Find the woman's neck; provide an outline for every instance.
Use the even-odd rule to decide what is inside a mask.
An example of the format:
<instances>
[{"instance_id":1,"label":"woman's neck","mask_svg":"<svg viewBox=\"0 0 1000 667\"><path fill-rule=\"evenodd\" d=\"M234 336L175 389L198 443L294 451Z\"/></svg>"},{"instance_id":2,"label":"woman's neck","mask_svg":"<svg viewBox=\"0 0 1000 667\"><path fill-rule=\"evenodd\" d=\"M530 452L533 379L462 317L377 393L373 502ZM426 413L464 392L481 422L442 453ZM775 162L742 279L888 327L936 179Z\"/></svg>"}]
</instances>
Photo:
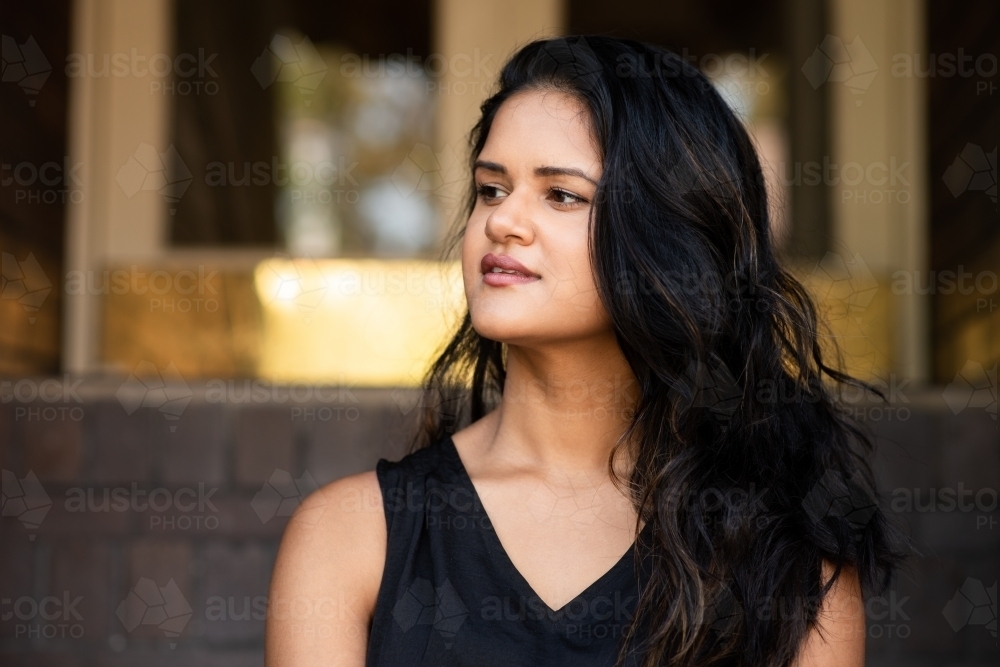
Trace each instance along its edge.
<instances>
[{"instance_id":1,"label":"woman's neck","mask_svg":"<svg viewBox=\"0 0 1000 667\"><path fill-rule=\"evenodd\" d=\"M606 470L609 455L629 423L639 393L636 379L612 335L570 342L562 341L556 346L541 348L512 345L508 347L505 381L501 403L491 416L492 436L486 447L494 453L546 468L555 467L568 471ZM615 464L628 470L628 461L623 460Z\"/></svg>"}]
</instances>

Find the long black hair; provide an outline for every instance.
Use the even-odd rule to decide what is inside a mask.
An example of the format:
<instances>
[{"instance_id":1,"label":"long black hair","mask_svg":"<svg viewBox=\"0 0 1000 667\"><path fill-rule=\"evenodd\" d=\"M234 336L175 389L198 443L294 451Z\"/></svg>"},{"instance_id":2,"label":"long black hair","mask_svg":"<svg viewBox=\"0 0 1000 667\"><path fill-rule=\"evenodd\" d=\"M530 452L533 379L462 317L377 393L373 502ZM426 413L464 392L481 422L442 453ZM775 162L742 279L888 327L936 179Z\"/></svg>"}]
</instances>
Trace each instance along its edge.
<instances>
[{"instance_id":1,"label":"long black hair","mask_svg":"<svg viewBox=\"0 0 1000 667\"><path fill-rule=\"evenodd\" d=\"M885 589L902 557L901 541L878 506L869 459L872 438L837 405L837 387L852 386L879 393L877 389L838 370L825 359L816 307L801 284L778 263L771 242L767 195L757 154L746 129L703 74L671 51L632 40L587 36L534 41L519 49L502 68L498 90L481 105L481 118L470 135L470 168L482 150L499 107L514 94L535 89L557 89L577 97L587 108L603 166L590 221L590 253L597 288L622 352L638 382L640 395L628 427L615 449L629 447L634 466L628 479L615 481L630 493L642 522L652 522L652 543L636 545L637 566L650 562L649 577L624 640L620 661L638 659L642 665L705 666L710 665L787 666L815 621L821 602L845 567L856 569L867 596ZM456 333L432 365L424 381L421 419L412 446L423 447L485 415L497 405L505 380L505 344L478 335L467 311ZM834 578L823 585L822 561L835 565ZM477 202L473 181L466 202L465 221Z\"/></svg>"}]
</instances>

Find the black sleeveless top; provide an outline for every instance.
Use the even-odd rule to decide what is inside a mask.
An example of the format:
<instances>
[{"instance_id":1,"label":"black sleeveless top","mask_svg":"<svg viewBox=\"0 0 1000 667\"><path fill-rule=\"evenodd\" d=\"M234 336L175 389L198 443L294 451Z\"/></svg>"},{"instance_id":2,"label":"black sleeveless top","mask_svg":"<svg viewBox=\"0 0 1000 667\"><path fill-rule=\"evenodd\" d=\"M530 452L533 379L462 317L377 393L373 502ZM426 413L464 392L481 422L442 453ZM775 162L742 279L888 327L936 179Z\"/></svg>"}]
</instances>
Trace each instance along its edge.
<instances>
[{"instance_id":1,"label":"black sleeveless top","mask_svg":"<svg viewBox=\"0 0 1000 667\"><path fill-rule=\"evenodd\" d=\"M382 493L388 530L386 560L370 632L366 663L368 667L461 666L490 667L532 665L586 667L611 667L618 655L622 636L636 608L641 582L646 580L648 559L636 573L632 548L614 566L561 609L552 610L534 592L503 549L450 436L445 436L430 446L411 453L398 462L379 460L376 471ZM643 536L651 530L648 522L642 532Z\"/></svg>"}]
</instances>

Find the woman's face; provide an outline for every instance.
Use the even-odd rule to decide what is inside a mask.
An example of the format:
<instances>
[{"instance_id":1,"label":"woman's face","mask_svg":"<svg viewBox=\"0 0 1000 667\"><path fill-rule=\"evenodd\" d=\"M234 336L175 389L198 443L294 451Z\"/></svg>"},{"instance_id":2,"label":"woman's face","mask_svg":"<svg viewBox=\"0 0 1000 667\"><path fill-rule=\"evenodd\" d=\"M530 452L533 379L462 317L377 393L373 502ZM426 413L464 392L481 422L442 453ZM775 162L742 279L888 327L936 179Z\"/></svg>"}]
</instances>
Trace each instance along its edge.
<instances>
[{"instance_id":1,"label":"woman's face","mask_svg":"<svg viewBox=\"0 0 1000 667\"><path fill-rule=\"evenodd\" d=\"M474 329L483 337L507 343L526 345L577 339L609 332L611 323L596 291L588 249L590 210L602 169L590 128L588 111L577 99L560 91L528 91L512 96L499 108L473 173L479 196L466 228L462 249L464 283ZM502 260L508 257L524 266L529 276L483 272L482 262L491 255Z\"/></svg>"}]
</instances>

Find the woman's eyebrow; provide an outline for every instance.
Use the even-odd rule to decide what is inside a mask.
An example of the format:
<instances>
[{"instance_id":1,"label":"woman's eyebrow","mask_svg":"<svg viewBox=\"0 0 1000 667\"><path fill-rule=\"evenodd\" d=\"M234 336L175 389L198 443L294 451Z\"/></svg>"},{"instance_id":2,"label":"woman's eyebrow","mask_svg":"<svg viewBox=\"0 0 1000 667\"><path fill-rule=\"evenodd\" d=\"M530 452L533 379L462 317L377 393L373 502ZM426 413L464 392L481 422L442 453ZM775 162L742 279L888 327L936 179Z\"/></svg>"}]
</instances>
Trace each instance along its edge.
<instances>
[{"instance_id":1,"label":"woman's eyebrow","mask_svg":"<svg viewBox=\"0 0 1000 667\"><path fill-rule=\"evenodd\" d=\"M507 176L507 169L502 165L497 163L481 160L477 160L474 164L474 170L482 169Z\"/></svg>"},{"instance_id":2,"label":"woman's eyebrow","mask_svg":"<svg viewBox=\"0 0 1000 667\"><path fill-rule=\"evenodd\" d=\"M534 170L535 176L552 176L561 175L579 177L591 183L596 187L599 184L580 169L576 168L549 166L541 166Z\"/></svg>"},{"instance_id":3,"label":"woman's eyebrow","mask_svg":"<svg viewBox=\"0 0 1000 667\"><path fill-rule=\"evenodd\" d=\"M541 177L562 175L582 178L597 187L597 182L581 170L577 168L550 166L541 166L534 169L534 174ZM478 160L474 164L474 169L484 169L496 173L507 175L507 169L503 165L493 162Z\"/></svg>"}]
</instances>

